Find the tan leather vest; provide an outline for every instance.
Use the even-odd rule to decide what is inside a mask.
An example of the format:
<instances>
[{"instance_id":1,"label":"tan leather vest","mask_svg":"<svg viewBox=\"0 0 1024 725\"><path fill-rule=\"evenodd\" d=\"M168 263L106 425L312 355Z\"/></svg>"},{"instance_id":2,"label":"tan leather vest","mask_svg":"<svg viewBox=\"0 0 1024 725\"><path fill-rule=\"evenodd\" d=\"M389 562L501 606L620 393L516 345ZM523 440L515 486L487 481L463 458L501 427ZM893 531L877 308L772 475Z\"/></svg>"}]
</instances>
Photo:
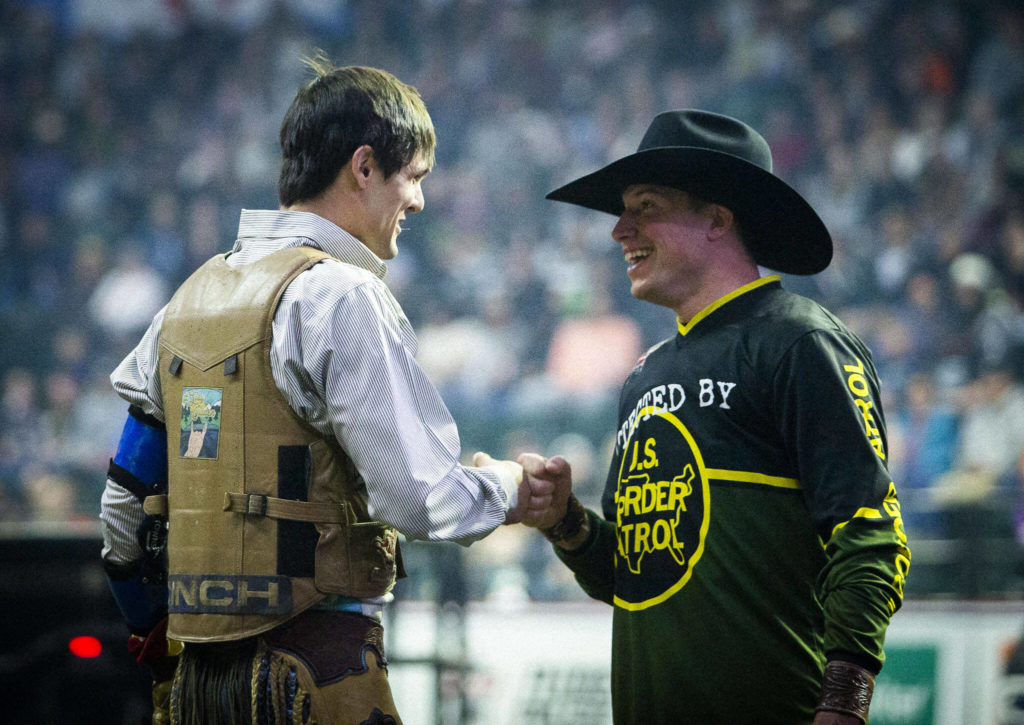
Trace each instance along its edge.
<instances>
[{"instance_id":1,"label":"tan leather vest","mask_svg":"<svg viewBox=\"0 0 1024 725\"><path fill-rule=\"evenodd\" d=\"M397 531L368 518L365 489L351 462L334 439L325 438L296 415L274 383L270 365L271 327L274 313L285 288L301 272L329 256L308 246L281 250L251 264L231 268L221 254L208 261L181 286L167 307L160 334L159 371L168 435L168 494L145 502L147 512L168 511L169 637L187 641L233 640L263 632L293 617L330 594L364 597L380 596L391 589L396 579Z\"/></svg>"}]
</instances>

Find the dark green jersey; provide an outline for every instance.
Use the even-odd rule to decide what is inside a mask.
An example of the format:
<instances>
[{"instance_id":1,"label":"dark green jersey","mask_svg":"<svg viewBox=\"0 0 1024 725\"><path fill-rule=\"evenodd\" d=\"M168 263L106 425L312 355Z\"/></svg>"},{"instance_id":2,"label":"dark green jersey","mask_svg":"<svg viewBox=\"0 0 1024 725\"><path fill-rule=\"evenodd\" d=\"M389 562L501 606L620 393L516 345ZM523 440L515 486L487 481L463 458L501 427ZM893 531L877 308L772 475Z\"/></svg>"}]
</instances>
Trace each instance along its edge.
<instances>
[{"instance_id":1,"label":"dark green jersey","mask_svg":"<svg viewBox=\"0 0 1024 725\"><path fill-rule=\"evenodd\" d=\"M900 606L909 557L896 494L886 466L886 437L877 379L868 349L839 320L813 301L784 291L775 276L745 286L706 308L674 337L653 348L638 364L622 388L617 441L603 501L604 522L591 513L594 532L579 552L559 552L588 594L614 604L612 677L615 723L784 724L811 723L826 655L853 661L877 671L883 662L883 637L891 615Z\"/></svg>"}]
</instances>

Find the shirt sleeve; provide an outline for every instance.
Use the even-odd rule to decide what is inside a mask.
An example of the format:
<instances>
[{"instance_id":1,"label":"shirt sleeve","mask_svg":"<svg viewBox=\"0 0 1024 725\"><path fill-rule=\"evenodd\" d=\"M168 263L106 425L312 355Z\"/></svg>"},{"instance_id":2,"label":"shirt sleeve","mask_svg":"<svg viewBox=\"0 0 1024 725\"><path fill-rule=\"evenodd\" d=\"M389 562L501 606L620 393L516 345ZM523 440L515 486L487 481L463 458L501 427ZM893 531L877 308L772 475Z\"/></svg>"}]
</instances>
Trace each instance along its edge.
<instances>
[{"instance_id":1,"label":"shirt sleeve","mask_svg":"<svg viewBox=\"0 0 1024 725\"><path fill-rule=\"evenodd\" d=\"M437 391L415 360L415 336L400 307L379 279L366 275L356 285L338 277L339 263L325 262L300 275L289 287L275 315L272 356L275 381L295 410L318 429L337 438L366 482L371 517L393 525L409 539L450 540L466 545L488 534L505 520L506 512L516 504L516 484L512 476L500 467L473 468L459 464L460 440L456 425Z\"/></svg>"},{"instance_id":2,"label":"shirt sleeve","mask_svg":"<svg viewBox=\"0 0 1024 725\"><path fill-rule=\"evenodd\" d=\"M883 642L890 617L901 605L910 556L895 487L887 469L887 442L878 381L868 350L851 334L839 331L818 331L804 335L785 354L773 380L778 419L789 456L795 461L808 510L825 549L826 563L816 585L825 610L825 655L862 664L877 672L884 661Z\"/></svg>"},{"instance_id":3,"label":"shirt sleeve","mask_svg":"<svg viewBox=\"0 0 1024 725\"><path fill-rule=\"evenodd\" d=\"M157 313L138 344L122 361L110 376L111 383L117 394L129 403L136 406L146 413L164 422L162 394L157 370L159 351L159 336L166 307Z\"/></svg>"}]
</instances>

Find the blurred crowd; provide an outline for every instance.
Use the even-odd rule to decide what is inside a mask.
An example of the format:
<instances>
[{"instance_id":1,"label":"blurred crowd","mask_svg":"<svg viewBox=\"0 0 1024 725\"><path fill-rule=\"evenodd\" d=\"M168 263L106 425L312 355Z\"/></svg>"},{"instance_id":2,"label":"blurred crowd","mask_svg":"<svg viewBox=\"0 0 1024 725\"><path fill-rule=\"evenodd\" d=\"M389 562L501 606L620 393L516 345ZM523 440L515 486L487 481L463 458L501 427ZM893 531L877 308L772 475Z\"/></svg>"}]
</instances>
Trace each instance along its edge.
<instances>
[{"instance_id":1,"label":"blurred crowd","mask_svg":"<svg viewBox=\"0 0 1024 725\"><path fill-rule=\"evenodd\" d=\"M774 151L775 171L809 199L836 238L832 267L814 278L785 277L783 285L819 300L843 318L872 347L884 388L891 465L910 534L921 541L1024 535L1024 12L1018 3L974 0L857 0L821 4L805 0L599 0L585 3L520 0L0 0L0 521L95 521L107 463L125 418L125 406L112 392L107 378L178 284L207 257L232 246L240 208L277 208L278 126L296 88L309 75L299 59L320 47L339 64L379 65L421 90L440 137L436 167L425 182L426 210L410 218L386 278L419 333L421 361L459 421L467 455L480 448L506 457L528 448L567 455L576 467L582 499L596 507L604 477L619 385L643 350L676 329L670 312L631 299L620 250L609 238L614 218L543 200L553 187L634 150L649 120L662 109L698 107L734 115L761 129ZM446 556L465 574L461 596L561 597L572 591L537 541L504 530L498 538ZM437 581L420 585L419 595L436 594Z\"/></svg>"}]
</instances>

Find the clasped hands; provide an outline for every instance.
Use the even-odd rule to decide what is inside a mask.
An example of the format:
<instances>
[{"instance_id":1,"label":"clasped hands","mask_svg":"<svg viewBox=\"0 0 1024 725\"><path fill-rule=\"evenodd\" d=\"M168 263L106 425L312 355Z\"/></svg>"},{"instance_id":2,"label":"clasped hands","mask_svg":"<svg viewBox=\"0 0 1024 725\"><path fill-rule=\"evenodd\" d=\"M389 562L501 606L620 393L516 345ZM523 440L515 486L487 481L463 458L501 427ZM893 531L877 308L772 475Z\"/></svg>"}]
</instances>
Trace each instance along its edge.
<instances>
[{"instance_id":1,"label":"clasped hands","mask_svg":"<svg viewBox=\"0 0 1024 725\"><path fill-rule=\"evenodd\" d=\"M530 527L545 529L555 525L565 514L572 486L571 467L565 459L559 456L547 458L534 453L522 453L516 461L496 460L483 451L473 455L473 466L506 466L513 474L518 484L518 504L507 512L505 524L521 523Z\"/></svg>"}]
</instances>

